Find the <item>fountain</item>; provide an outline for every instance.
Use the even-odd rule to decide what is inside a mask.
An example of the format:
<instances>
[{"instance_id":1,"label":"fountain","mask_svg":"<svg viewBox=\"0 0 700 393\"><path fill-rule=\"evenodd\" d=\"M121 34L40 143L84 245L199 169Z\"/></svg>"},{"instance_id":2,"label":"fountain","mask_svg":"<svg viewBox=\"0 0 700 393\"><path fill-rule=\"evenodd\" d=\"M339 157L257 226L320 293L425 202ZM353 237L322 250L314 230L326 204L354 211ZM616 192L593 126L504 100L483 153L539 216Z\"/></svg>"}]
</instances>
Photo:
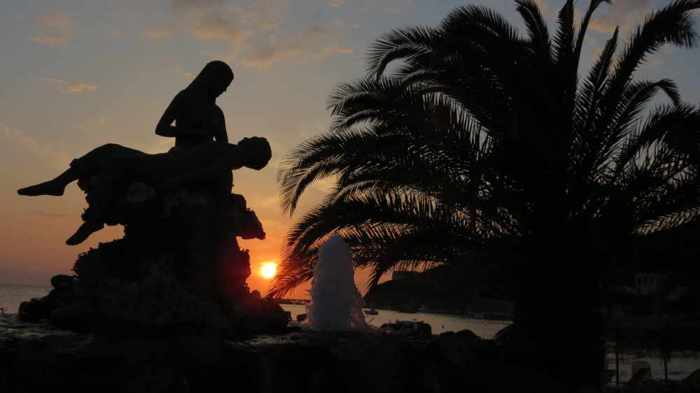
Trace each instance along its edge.
<instances>
[{"instance_id":1,"label":"fountain","mask_svg":"<svg viewBox=\"0 0 700 393\"><path fill-rule=\"evenodd\" d=\"M325 331L363 329L367 327L362 311L362 299L355 285L351 249L339 235L332 235L320 249L318 261L314 269L311 291L311 301L307 309L308 317L308 322L312 329Z\"/></svg>"}]
</instances>

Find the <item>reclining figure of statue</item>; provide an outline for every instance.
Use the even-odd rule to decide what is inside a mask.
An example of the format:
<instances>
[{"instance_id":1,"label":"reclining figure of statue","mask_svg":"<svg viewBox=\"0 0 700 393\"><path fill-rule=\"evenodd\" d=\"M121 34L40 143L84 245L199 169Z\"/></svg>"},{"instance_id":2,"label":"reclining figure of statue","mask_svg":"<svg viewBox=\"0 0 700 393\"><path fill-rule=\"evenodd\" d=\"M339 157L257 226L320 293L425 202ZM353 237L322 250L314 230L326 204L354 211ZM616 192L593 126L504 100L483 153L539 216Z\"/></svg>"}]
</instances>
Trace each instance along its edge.
<instances>
[{"instance_id":1,"label":"reclining figure of statue","mask_svg":"<svg viewBox=\"0 0 700 393\"><path fill-rule=\"evenodd\" d=\"M271 148L266 139L259 137L243 138L238 144L208 142L189 149L176 149L168 153L150 154L115 144L103 145L72 161L69 168L54 179L17 190L20 195L31 196L46 195L59 196L63 195L65 187L72 182L89 183L88 201L90 206L83 215L84 222L66 242L69 246L81 243L93 233L103 228L108 219L109 212L118 197L123 195L128 186L137 182L145 184L158 192L164 192L192 184L214 184L231 171L243 167L259 170L266 166L271 157Z\"/></svg>"}]
</instances>

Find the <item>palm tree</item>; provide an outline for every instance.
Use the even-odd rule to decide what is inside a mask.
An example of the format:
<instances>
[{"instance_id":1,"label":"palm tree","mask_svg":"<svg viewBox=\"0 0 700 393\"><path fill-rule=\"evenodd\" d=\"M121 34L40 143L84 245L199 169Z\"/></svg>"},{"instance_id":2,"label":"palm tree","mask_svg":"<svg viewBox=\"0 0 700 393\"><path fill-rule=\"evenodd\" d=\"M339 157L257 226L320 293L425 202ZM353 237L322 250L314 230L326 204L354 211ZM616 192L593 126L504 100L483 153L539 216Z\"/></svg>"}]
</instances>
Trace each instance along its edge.
<instances>
[{"instance_id":1,"label":"palm tree","mask_svg":"<svg viewBox=\"0 0 700 393\"><path fill-rule=\"evenodd\" d=\"M515 325L535 346L530 363L572 386L599 384L603 355L599 292L601 274L630 239L685 224L697 218L700 205L698 185L700 110L682 103L672 80L634 80L638 67L664 44L692 47L696 39L690 13L700 7L700 0L677 0L648 16L616 57L619 31L615 30L585 78L579 82L579 66L583 43L593 13L605 0L592 0L576 31L573 0L568 0L559 13L557 30L552 37L537 5L531 0L517 0L517 10L525 22L527 34L522 36L508 21L486 7L464 6L450 13L439 26L398 29L376 41L370 51L368 77L339 87L329 102L333 120L329 132L305 142L290 154L280 175L284 207L292 214L307 185L321 178L335 175L338 182L326 200L296 223L288 234L288 252L272 294L279 295L310 278L318 247L329 234L337 231L351 245L357 266L369 266L373 272L370 286L375 285L383 273L396 268L423 268L438 264L459 264L502 253L519 279ZM660 92L665 94L671 103L649 108Z\"/></svg>"}]
</instances>

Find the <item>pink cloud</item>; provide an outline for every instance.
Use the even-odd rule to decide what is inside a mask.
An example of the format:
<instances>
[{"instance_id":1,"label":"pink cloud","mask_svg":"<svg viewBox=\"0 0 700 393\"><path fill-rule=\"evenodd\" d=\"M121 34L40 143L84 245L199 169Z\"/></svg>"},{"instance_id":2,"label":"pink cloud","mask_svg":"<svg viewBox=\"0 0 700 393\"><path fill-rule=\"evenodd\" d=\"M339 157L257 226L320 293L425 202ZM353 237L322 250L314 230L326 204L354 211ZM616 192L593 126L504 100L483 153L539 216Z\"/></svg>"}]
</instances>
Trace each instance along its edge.
<instances>
[{"instance_id":1,"label":"pink cloud","mask_svg":"<svg viewBox=\"0 0 700 393\"><path fill-rule=\"evenodd\" d=\"M245 31L241 28L238 16L229 13L228 17L214 13L210 13L202 16L194 25L191 30L192 34L197 38L203 40L220 40L229 41L238 44L245 38Z\"/></svg>"},{"instance_id":2,"label":"pink cloud","mask_svg":"<svg viewBox=\"0 0 700 393\"><path fill-rule=\"evenodd\" d=\"M97 90L97 85L91 83L78 81L76 82L69 82L64 80L53 78L41 78L45 81L50 84L53 88L62 93L67 94L80 94L93 92Z\"/></svg>"},{"instance_id":3,"label":"pink cloud","mask_svg":"<svg viewBox=\"0 0 700 393\"><path fill-rule=\"evenodd\" d=\"M263 69L280 62L294 60L298 61L321 60L337 55L352 53L352 49L343 46L338 24L318 24L300 31L286 31L282 29L283 20L288 15L289 0L257 0L246 5L218 0L173 0L173 7L181 22L196 39L205 41L216 40L230 43L230 53L226 55L235 59L245 66ZM333 4L342 5L341 0L330 0Z\"/></svg>"},{"instance_id":4,"label":"pink cloud","mask_svg":"<svg viewBox=\"0 0 700 393\"><path fill-rule=\"evenodd\" d=\"M352 49L339 45L338 33L332 26L324 25L317 25L299 33L287 35L280 39L275 36L268 37L267 41L257 42L242 54L244 65L259 68L267 68L278 62L294 60L300 61L309 60L324 60L335 55L352 53Z\"/></svg>"},{"instance_id":5,"label":"pink cloud","mask_svg":"<svg viewBox=\"0 0 700 393\"><path fill-rule=\"evenodd\" d=\"M622 0L620 1L614 1L610 4L604 7L608 9L605 15L593 18L591 22L591 29L601 32L612 32L618 26L627 31L643 21L644 15L648 14L652 9L650 0Z\"/></svg>"},{"instance_id":6,"label":"pink cloud","mask_svg":"<svg viewBox=\"0 0 700 393\"><path fill-rule=\"evenodd\" d=\"M34 42L42 45L53 46L65 45L72 37L74 24L72 18L65 14L60 12L55 12L53 13L37 17L36 22L38 26L38 32L30 38Z\"/></svg>"}]
</instances>

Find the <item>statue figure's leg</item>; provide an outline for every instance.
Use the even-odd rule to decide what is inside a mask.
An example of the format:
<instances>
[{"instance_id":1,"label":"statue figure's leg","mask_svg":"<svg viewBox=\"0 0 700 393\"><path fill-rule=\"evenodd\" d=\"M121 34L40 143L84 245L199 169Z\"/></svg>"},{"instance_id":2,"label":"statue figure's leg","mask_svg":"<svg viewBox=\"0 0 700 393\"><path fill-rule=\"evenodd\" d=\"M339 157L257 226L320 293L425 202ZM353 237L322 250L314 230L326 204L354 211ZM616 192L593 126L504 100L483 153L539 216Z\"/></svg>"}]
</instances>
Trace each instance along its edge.
<instances>
[{"instance_id":1,"label":"statue figure's leg","mask_svg":"<svg viewBox=\"0 0 700 393\"><path fill-rule=\"evenodd\" d=\"M72 166L54 179L34 185L22 188L17 191L19 195L28 196L50 195L51 196L62 196L67 185L73 181L77 180L79 176L74 168Z\"/></svg>"},{"instance_id":2,"label":"statue figure's leg","mask_svg":"<svg viewBox=\"0 0 700 393\"><path fill-rule=\"evenodd\" d=\"M144 153L115 144L105 144L72 161L69 168L57 177L51 180L27 187L19 189L18 194L26 196L35 196L44 195L59 196L63 195L66 186L82 177L96 173L109 167L115 158L125 158L144 155Z\"/></svg>"},{"instance_id":3,"label":"statue figure's leg","mask_svg":"<svg viewBox=\"0 0 700 393\"><path fill-rule=\"evenodd\" d=\"M147 154L142 152L115 144L105 144L72 161L68 170L52 180L18 190L19 195L62 195L66 186L77 179L86 193L89 206L82 218L84 222L72 236L66 240L66 244L75 245L84 241L93 233L103 228L106 213L115 197L114 192L114 183L132 166Z\"/></svg>"},{"instance_id":4,"label":"statue figure's leg","mask_svg":"<svg viewBox=\"0 0 700 393\"><path fill-rule=\"evenodd\" d=\"M85 221L76 231L75 233L66 240L66 244L71 245L77 245L81 243L87 239L91 234L96 232L104 228L104 224L102 222L92 221Z\"/></svg>"},{"instance_id":5,"label":"statue figure's leg","mask_svg":"<svg viewBox=\"0 0 700 393\"><path fill-rule=\"evenodd\" d=\"M89 206L82 214L83 223L72 236L67 239L66 243L70 245L76 245L81 243L88 238L91 234L104 228L106 217L115 197L115 183L121 174L118 169L104 170L98 175L92 176L88 179L80 178L80 186L86 194L86 200Z\"/></svg>"}]
</instances>

